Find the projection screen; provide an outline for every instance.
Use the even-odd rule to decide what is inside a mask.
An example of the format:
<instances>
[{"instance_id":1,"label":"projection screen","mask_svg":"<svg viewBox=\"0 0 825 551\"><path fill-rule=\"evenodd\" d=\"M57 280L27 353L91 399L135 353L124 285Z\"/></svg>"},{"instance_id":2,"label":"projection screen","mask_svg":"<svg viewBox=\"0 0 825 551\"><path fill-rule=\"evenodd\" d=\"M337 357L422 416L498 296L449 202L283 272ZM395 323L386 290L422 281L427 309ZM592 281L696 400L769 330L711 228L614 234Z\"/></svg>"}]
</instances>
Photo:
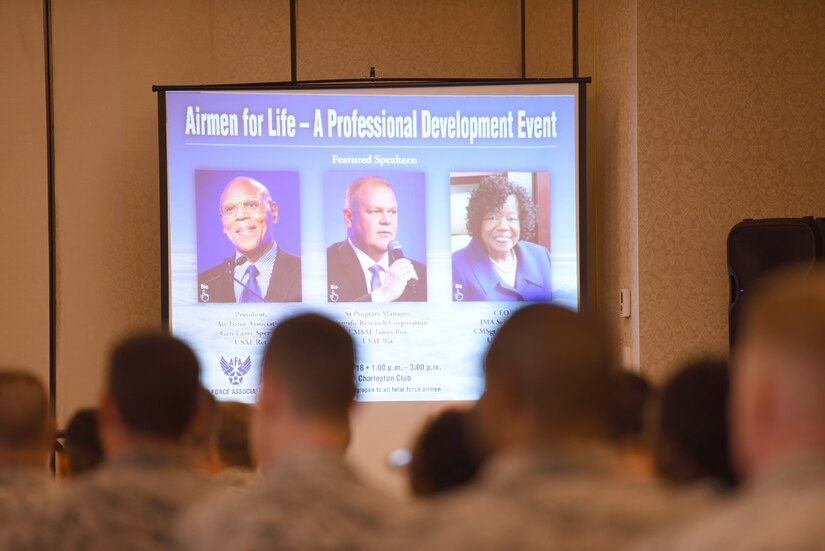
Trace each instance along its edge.
<instances>
[{"instance_id":1,"label":"projection screen","mask_svg":"<svg viewBox=\"0 0 825 551\"><path fill-rule=\"evenodd\" d=\"M390 86L372 83L341 86L157 87L159 102L164 317L172 333L192 345L202 365L202 382L218 399L254 402L267 336L282 318L304 312L319 312L340 322L356 340L358 400L366 401L476 400L483 391L482 353L508 315L525 303L545 301L579 309L584 290L584 163L583 157L584 81L555 81L463 82Z\"/></svg>"}]
</instances>

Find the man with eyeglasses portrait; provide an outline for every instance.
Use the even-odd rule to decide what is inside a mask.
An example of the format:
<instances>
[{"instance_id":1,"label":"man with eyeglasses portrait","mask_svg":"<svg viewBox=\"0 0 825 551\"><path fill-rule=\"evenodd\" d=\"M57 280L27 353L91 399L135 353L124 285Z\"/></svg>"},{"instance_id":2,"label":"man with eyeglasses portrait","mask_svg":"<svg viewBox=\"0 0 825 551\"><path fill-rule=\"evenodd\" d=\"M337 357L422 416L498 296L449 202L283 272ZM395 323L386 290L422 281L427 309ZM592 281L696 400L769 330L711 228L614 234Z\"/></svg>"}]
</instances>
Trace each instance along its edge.
<instances>
[{"instance_id":1,"label":"man with eyeglasses portrait","mask_svg":"<svg viewBox=\"0 0 825 551\"><path fill-rule=\"evenodd\" d=\"M300 257L293 255L278 247L273 235L273 227L278 221L278 205L271 197L269 190L262 184L253 178L241 176L233 179L226 185L220 197L219 214L223 227L223 232L235 249L234 254L218 265L198 274L198 301L225 303L300 302L302 298L301 289L301 264Z\"/></svg>"},{"instance_id":2,"label":"man with eyeglasses portrait","mask_svg":"<svg viewBox=\"0 0 825 551\"><path fill-rule=\"evenodd\" d=\"M426 267L423 263L404 257L397 239L399 208L394 190L387 180L373 175L357 179L350 184L346 192L343 216L347 231L347 239L333 244L327 250L328 301L333 302L394 302L427 301Z\"/></svg>"},{"instance_id":3,"label":"man with eyeglasses portrait","mask_svg":"<svg viewBox=\"0 0 825 551\"><path fill-rule=\"evenodd\" d=\"M547 301L551 299L551 288L550 275L551 269L549 249L528 241L534 234L536 225L536 207L524 188L510 181L504 176L490 176L484 178L471 195L468 203L466 224L471 240L467 246L454 252L452 256L453 280L453 301Z\"/></svg>"}]
</instances>

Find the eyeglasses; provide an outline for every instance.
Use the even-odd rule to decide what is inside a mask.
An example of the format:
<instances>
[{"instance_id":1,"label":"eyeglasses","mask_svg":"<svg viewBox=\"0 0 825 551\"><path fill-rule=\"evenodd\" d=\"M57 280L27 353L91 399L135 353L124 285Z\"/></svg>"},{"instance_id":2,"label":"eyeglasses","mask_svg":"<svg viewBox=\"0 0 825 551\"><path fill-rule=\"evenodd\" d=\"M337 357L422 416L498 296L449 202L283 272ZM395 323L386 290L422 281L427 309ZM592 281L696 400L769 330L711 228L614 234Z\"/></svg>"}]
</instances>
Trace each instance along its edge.
<instances>
[{"instance_id":1,"label":"eyeglasses","mask_svg":"<svg viewBox=\"0 0 825 551\"><path fill-rule=\"evenodd\" d=\"M249 199L239 202L225 204L221 206L220 211L221 216L227 217L235 215L239 207L243 207L244 212L257 212L263 207L264 203L258 199Z\"/></svg>"},{"instance_id":2,"label":"eyeglasses","mask_svg":"<svg viewBox=\"0 0 825 551\"><path fill-rule=\"evenodd\" d=\"M497 224L503 220L506 224L510 225L514 224L519 223L519 218L516 216L490 215L483 217L483 223L492 223Z\"/></svg>"}]
</instances>

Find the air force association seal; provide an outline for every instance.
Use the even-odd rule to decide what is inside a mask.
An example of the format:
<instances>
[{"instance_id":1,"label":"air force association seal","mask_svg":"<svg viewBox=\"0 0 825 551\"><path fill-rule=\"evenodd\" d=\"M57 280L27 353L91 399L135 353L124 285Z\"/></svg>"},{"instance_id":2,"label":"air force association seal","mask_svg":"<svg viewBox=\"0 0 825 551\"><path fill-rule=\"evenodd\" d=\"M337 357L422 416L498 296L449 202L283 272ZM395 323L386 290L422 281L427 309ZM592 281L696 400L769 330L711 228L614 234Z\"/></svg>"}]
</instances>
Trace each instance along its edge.
<instances>
[{"instance_id":1,"label":"air force association seal","mask_svg":"<svg viewBox=\"0 0 825 551\"><path fill-rule=\"evenodd\" d=\"M228 361L221 355L221 369L229 377L229 382L233 385L237 385L241 384L245 375L250 371L252 363L251 361L251 357L249 356L244 360L238 357L233 358Z\"/></svg>"}]
</instances>

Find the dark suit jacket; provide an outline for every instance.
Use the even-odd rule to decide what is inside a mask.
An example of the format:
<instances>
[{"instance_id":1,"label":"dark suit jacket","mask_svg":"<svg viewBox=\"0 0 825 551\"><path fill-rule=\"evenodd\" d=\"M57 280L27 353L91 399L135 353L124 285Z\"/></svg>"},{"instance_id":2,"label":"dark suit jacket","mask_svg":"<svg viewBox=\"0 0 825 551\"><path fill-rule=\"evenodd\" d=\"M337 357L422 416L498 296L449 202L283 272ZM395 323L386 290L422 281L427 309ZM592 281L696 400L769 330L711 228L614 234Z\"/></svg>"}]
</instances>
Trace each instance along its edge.
<instances>
[{"instance_id":1,"label":"dark suit jacket","mask_svg":"<svg viewBox=\"0 0 825 551\"><path fill-rule=\"evenodd\" d=\"M347 240L331 245L327 250L328 302L371 302L371 297L369 293L363 271L355 252ZM426 265L410 259L418 277L418 281L410 280L401 296L395 301L399 302L427 301L427 280Z\"/></svg>"},{"instance_id":2,"label":"dark suit jacket","mask_svg":"<svg viewBox=\"0 0 825 551\"><path fill-rule=\"evenodd\" d=\"M455 252L452 256L453 286L453 301L547 301L551 300L550 261L549 251L545 247L525 241L519 241L515 246L518 262L515 285L511 288L500 279L488 256L486 248L480 239L473 238L466 247Z\"/></svg>"},{"instance_id":3,"label":"dark suit jacket","mask_svg":"<svg viewBox=\"0 0 825 551\"><path fill-rule=\"evenodd\" d=\"M268 288L265 295L266 302L301 302L302 298L301 279L301 259L279 248L277 252L273 271ZM227 271L227 263L225 262L198 274L198 296L199 302L222 303L235 302L234 287L234 282L231 269ZM206 290L202 287L206 285Z\"/></svg>"}]
</instances>

